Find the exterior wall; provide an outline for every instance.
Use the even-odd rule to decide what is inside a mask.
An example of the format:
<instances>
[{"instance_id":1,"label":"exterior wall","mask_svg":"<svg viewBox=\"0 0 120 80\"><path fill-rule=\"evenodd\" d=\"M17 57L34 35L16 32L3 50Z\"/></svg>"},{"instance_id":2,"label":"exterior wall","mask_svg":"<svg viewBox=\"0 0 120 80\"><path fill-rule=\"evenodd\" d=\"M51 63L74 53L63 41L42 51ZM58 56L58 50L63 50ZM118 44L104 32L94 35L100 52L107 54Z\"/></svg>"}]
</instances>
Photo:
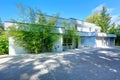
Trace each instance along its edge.
<instances>
[{"instance_id":1,"label":"exterior wall","mask_svg":"<svg viewBox=\"0 0 120 80\"><path fill-rule=\"evenodd\" d=\"M28 52L22 48L17 45L18 44L15 44L14 40L11 36L9 39L9 55L23 54L27 54ZM62 40L62 35L61 35L59 40L54 44L53 48L53 52L59 52L63 51Z\"/></svg>"},{"instance_id":2,"label":"exterior wall","mask_svg":"<svg viewBox=\"0 0 120 80\"><path fill-rule=\"evenodd\" d=\"M9 37L9 55L24 54L26 54L28 52L26 51L22 48L20 47L16 44L15 43L13 38L11 37ZM12 26L17 25L15 23L7 22L3 25L5 26L5 30L8 30L9 26Z\"/></svg>"},{"instance_id":3,"label":"exterior wall","mask_svg":"<svg viewBox=\"0 0 120 80\"><path fill-rule=\"evenodd\" d=\"M96 43L95 42L96 38L93 36L82 36L79 42L79 47L96 47Z\"/></svg>"},{"instance_id":4,"label":"exterior wall","mask_svg":"<svg viewBox=\"0 0 120 80\"><path fill-rule=\"evenodd\" d=\"M90 39L88 45L89 43L89 47L96 47L96 41L95 43L96 38L97 37L94 36L90 37Z\"/></svg>"},{"instance_id":5,"label":"exterior wall","mask_svg":"<svg viewBox=\"0 0 120 80\"><path fill-rule=\"evenodd\" d=\"M26 54L28 52L26 51L22 48L20 47L16 44L15 43L13 38L11 37L9 37L9 55L24 54Z\"/></svg>"},{"instance_id":6,"label":"exterior wall","mask_svg":"<svg viewBox=\"0 0 120 80\"><path fill-rule=\"evenodd\" d=\"M72 44L71 49L74 49L77 44L75 40L76 39L72 39Z\"/></svg>"},{"instance_id":7,"label":"exterior wall","mask_svg":"<svg viewBox=\"0 0 120 80\"><path fill-rule=\"evenodd\" d=\"M58 41L54 44L53 49L52 51L55 52L59 52L63 51L63 44L62 46L63 40L63 36L61 34L60 37Z\"/></svg>"},{"instance_id":8,"label":"exterior wall","mask_svg":"<svg viewBox=\"0 0 120 80\"><path fill-rule=\"evenodd\" d=\"M115 39L116 35L112 34L110 34L100 33L100 29L101 29L100 27L96 26L93 24L85 22L79 20L75 20L67 19L69 20L67 21L72 23L72 25L76 24L74 25L77 25L76 31L77 31L80 37L80 41L79 39L77 43L75 39L72 40L72 45L68 46L63 46L63 35L65 31L66 29L67 31L67 29L61 26L61 20L58 24L58 25L55 30L51 31L54 33L61 34L60 39L54 44L53 49L52 51L55 52L60 52L67 49L71 49L83 47L99 47L114 46L115 44ZM24 54L28 52L26 51L20 47L15 44L13 39L10 36L9 41L9 54L12 55L17 54L21 54L23 53ZM5 30L7 30L8 27L13 25L17 25L17 24L9 22L7 22L3 25L5 26ZM78 47L75 46L78 45ZM73 26L69 26L72 27L73 27Z\"/></svg>"},{"instance_id":9,"label":"exterior wall","mask_svg":"<svg viewBox=\"0 0 120 80\"><path fill-rule=\"evenodd\" d=\"M100 32L100 29L98 28L94 28L94 26L90 27L77 27L78 32L79 31L86 32ZM93 28L92 29L92 27L93 27Z\"/></svg>"},{"instance_id":10,"label":"exterior wall","mask_svg":"<svg viewBox=\"0 0 120 80\"><path fill-rule=\"evenodd\" d=\"M76 26L77 24L77 31L88 32L100 32L101 28L100 27L95 25L95 24L90 23L79 20L75 19L71 19L71 23L75 24Z\"/></svg>"},{"instance_id":11,"label":"exterior wall","mask_svg":"<svg viewBox=\"0 0 120 80\"><path fill-rule=\"evenodd\" d=\"M96 37L96 47L108 47L115 46L115 38L113 37Z\"/></svg>"},{"instance_id":12,"label":"exterior wall","mask_svg":"<svg viewBox=\"0 0 120 80\"><path fill-rule=\"evenodd\" d=\"M13 23L7 22L5 24L4 22L5 30L9 29L8 28L8 27L13 25Z\"/></svg>"},{"instance_id":13,"label":"exterior wall","mask_svg":"<svg viewBox=\"0 0 120 80\"><path fill-rule=\"evenodd\" d=\"M96 37L96 47L103 47L103 37Z\"/></svg>"}]
</instances>

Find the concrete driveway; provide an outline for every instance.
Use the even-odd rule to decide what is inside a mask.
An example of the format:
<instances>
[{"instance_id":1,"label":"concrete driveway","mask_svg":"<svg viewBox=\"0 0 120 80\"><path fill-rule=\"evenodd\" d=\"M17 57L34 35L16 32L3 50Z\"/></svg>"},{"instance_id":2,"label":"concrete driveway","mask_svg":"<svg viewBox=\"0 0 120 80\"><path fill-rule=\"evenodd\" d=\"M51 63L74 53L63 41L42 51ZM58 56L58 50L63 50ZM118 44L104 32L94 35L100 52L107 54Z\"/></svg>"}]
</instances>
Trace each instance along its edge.
<instances>
[{"instance_id":1,"label":"concrete driveway","mask_svg":"<svg viewBox=\"0 0 120 80\"><path fill-rule=\"evenodd\" d=\"M30 55L32 54L26 55L8 56L1 56L0 59L0 80L120 80L120 47L115 47L111 48L99 48L81 49L71 50L58 54L54 53L54 54L46 53L48 54Z\"/></svg>"}]
</instances>

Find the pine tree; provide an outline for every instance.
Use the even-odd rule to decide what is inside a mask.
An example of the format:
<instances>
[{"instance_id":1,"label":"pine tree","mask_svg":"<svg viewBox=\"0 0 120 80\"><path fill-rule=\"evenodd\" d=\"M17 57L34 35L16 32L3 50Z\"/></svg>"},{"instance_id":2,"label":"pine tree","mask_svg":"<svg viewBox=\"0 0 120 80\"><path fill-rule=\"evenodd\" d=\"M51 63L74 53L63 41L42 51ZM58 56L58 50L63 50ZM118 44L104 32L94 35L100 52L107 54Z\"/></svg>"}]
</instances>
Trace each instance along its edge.
<instances>
[{"instance_id":1,"label":"pine tree","mask_svg":"<svg viewBox=\"0 0 120 80\"><path fill-rule=\"evenodd\" d=\"M86 20L88 22L90 22L96 24L96 25L101 27L101 32L103 32L108 33L109 31L109 29L111 25L111 19L110 15L107 11L106 7L103 6L101 11L100 12L96 12L89 16Z\"/></svg>"}]
</instances>

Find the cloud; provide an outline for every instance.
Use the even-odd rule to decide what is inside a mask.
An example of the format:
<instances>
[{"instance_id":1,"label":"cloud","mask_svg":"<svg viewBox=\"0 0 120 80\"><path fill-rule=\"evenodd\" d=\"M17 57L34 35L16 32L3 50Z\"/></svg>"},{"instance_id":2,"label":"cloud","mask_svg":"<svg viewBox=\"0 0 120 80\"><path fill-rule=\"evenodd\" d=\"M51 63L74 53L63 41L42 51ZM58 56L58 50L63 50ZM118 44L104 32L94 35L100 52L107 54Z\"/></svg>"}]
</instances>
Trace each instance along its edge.
<instances>
[{"instance_id":1,"label":"cloud","mask_svg":"<svg viewBox=\"0 0 120 80\"><path fill-rule=\"evenodd\" d=\"M95 12L100 12L101 11L103 6L105 6L105 3L104 3L102 4L101 4L96 7L92 10L93 14ZM107 8L107 11L110 13L112 13L114 9L115 8Z\"/></svg>"},{"instance_id":2,"label":"cloud","mask_svg":"<svg viewBox=\"0 0 120 80\"><path fill-rule=\"evenodd\" d=\"M114 8L107 8L107 11L110 13L114 12L112 11L116 9Z\"/></svg>"},{"instance_id":3,"label":"cloud","mask_svg":"<svg viewBox=\"0 0 120 80\"><path fill-rule=\"evenodd\" d=\"M112 15L111 18L111 22L113 22L117 24L120 24L120 16L116 15Z\"/></svg>"},{"instance_id":4,"label":"cloud","mask_svg":"<svg viewBox=\"0 0 120 80\"><path fill-rule=\"evenodd\" d=\"M114 8L107 8L108 13L112 14L111 17L111 23L113 23L113 22L117 24L120 24L120 16L116 14L113 14L113 11L116 9ZM106 5L104 2L103 4L101 4L96 7L92 10L92 13L96 12L100 12L101 11L103 6L107 6Z\"/></svg>"},{"instance_id":5,"label":"cloud","mask_svg":"<svg viewBox=\"0 0 120 80\"><path fill-rule=\"evenodd\" d=\"M112 16L111 20L113 21L117 21L119 16L117 15L112 15L111 18Z\"/></svg>"},{"instance_id":6,"label":"cloud","mask_svg":"<svg viewBox=\"0 0 120 80\"><path fill-rule=\"evenodd\" d=\"M100 5L93 9L92 12L94 12L98 11L98 12L102 10L102 8L104 5L105 4L100 4Z\"/></svg>"}]
</instances>

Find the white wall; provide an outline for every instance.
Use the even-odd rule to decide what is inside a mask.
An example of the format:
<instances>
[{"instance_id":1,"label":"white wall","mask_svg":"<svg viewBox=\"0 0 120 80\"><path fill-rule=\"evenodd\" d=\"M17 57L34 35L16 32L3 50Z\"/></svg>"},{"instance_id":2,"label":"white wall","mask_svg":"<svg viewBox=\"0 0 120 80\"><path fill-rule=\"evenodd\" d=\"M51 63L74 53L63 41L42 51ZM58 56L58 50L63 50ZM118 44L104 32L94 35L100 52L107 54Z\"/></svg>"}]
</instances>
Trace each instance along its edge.
<instances>
[{"instance_id":1,"label":"white wall","mask_svg":"<svg viewBox=\"0 0 120 80\"><path fill-rule=\"evenodd\" d=\"M96 37L96 47L103 47L102 43L103 45L103 38L101 37Z\"/></svg>"},{"instance_id":2,"label":"white wall","mask_svg":"<svg viewBox=\"0 0 120 80\"><path fill-rule=\"evenodd\" d=\"M9 55L24 54L26 54L28 52L26 51L22 48L20 47L16 44L15 43L13 38L11 37L9 37Z\"/></svg>"},{"instance_id":3,"label":"white wall","mask_svg":"<svg viewBox=\"0 0 120 80\"><path fill-rule=\"evenodd\" d=\"M53 52L59 52L63 51L63 44L62 46L63 40L63 36L61 34L58 40L53 46Z\"/></svg>"},{"instance_id":4,"label":"white wall","mask_svg":"<svg viewBox=\"0 0 120 80\"><path fill-rule=\"evenodd\" d=\"M23 54L28 54L28 52L21 47L20 47L16 44L15 43L13 38L11 37L9 37L9 55ZM61 34L60 37L58 41L54 44L53 48L53 52L59 52L63 51L63 45L62 47L63 39L62 41L63 38Z\"/></svg>"},{"instance_id":5,"label":"white wall","mask_svg":"<svg viewBox=\"0 0 120 80\"><path fill-rule=\"evenodd\" d=\"M96 37L96 47L108 47L115 46L115 38L110 39L112 38L110 37Z\"/></svg>"},{"instance_id":6,"label":"white wall","mask_svg":"<svg viewBox=\"0 0 120 80\"><path fill-rule=\"evenodd\" d=\"M10 25L11 27L13 24L14 23L6 22L4 23L5 29L6 31Z\"/></svg>"},{"instance_id":7,"label":"white wall","mask_svg":"<svg viewBox=\"0 0 120 80\"><path fill-rule=\"evenodd\" d=\"M107 40L103 38L103 36L110 37L115 37L115 35L109 34L109 35L104 33L103 35L103 33L99 33L101 28L94 25L95 24L87 23L82 21L76 20L78 21L72 21L73 23L74 25L74 23L78 25L77 30L78 31L79 31L80 36L84 36L84 38L80 37L83 38L79 40L81 41L78 41L78 48L82 46L95 47L101 47L109 45L112 46L110 45L114 45L115 42L113 41L115 40L111 41L109 39L106 41ZM64 34L64 28L60 27L57 28L53 31L52 32L56 33L60 33L61 35L58 41L54 44L53 49L54 52L59 52L63 51L63 38L62 34ZM26 51L14 43L14 41L10 36L9 41L9 54L11 55L28 53ZM5 26L5 30L7 30L8 27L14 25L15 25L15 23L7 22L3 25ZM72 48L76 47L75 46L75 41L73 40ZM96 33L96 29L98 30ZM84 32L81 32L82 31Z\"/></svg>"},{"instance_id":8,"label":"white wall","mask_svg":"<svg viewBox=\"0 0 120 80\"><path fill-rule=\"evenodd\" d=\"M88 32L100 32L100 29L93 26L91 27L77 27L77 31Z\"/></svg>"},{"instance_id":9,"label":"white wall","mask_svg":"<svg viewBox=\"0 0 120 80\"><path fill-rule=\"evenodd\" d=\"M13 38L11 37L9 37L9 55L24 54L26 54L28 52L26 51L22 48L20 47L16 44L15 43ZM6 22L4 23L5 29L6 30L8 30L9 27L17 24L9 22Z\"/></svg>"}]
</instances>

